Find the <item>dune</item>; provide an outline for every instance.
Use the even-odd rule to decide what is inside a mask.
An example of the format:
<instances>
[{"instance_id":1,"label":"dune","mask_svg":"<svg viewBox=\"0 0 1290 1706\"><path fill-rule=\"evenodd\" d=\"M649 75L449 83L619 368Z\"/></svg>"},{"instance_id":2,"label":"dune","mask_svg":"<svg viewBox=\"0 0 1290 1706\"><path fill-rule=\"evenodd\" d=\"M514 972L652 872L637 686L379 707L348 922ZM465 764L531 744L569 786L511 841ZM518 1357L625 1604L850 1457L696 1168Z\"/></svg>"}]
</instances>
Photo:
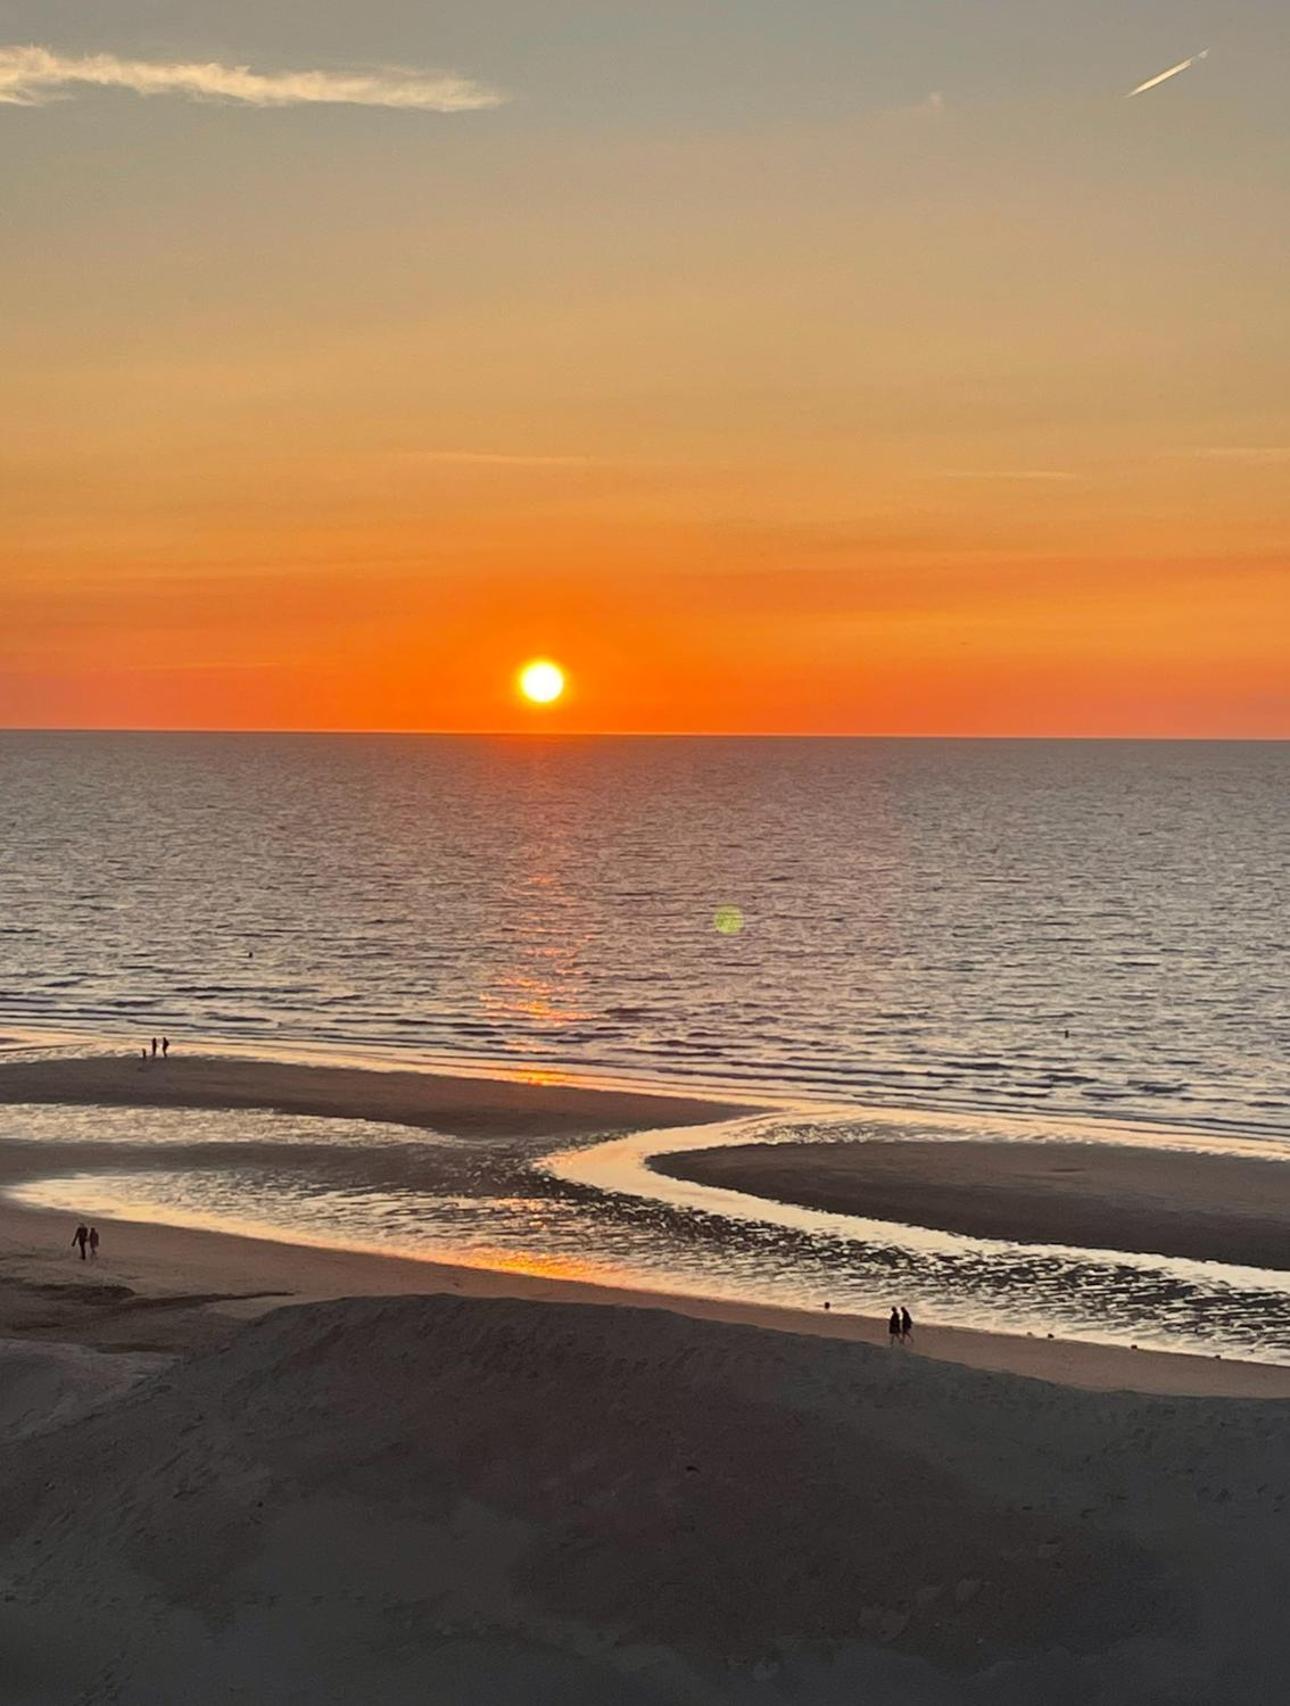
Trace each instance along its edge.
<instances>
[{"instance_id":1,"label":"dune","mask_svg":"<svg viewBox=\"0 0 1290 1706\"><path fill-rule=\"evenodd\" d=\"M169 1357L152 1353L106 1354L75 1344L0 1340L0 1447L8 1448L32 1434L53 1430L112 1401L148 1375L169 1364Z\"/></svg>"},{"instance_id":2,"label":"dune","mask_svg":"<svg viewBox=\"0 0 1290 1706\"><path fill-rule=\"evenodd\" d=\"M159 1370L110 1401L20 1442L0 1459L1 1696L22 1706L213 1706L216 1701L309 1701L314 1706L747 1706L774 1700L824 1706L1031 1706L1035 1702L1250 1705L1281 1699L1290 1661L1284 1528L1286 1404L1081 1393L872 1348L628 1309L453 1298L398 1298L287 1307L242 1328L230 1345Z\"/></svg>"}]
</instances>

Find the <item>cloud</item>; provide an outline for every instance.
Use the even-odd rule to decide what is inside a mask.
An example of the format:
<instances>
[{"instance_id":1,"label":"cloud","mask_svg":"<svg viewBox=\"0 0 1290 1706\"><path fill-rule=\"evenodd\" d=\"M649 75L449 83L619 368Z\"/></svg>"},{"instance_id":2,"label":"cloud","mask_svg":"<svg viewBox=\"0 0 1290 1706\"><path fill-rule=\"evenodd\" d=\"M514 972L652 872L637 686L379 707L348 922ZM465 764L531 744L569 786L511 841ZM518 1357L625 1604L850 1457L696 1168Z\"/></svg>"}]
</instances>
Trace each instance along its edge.
<instances>
[{"instance_id":1,"label":"cloud","mask_svg":"<svg viewBox=\"0 0 1290 1706\"><path fill-rule=\"evenodd\" d=\"M1190 454L1197 458L1260 465L1272 465L1290 462L1290 446L1236 446L1232 447L1203 447L1192 450Z\"/></svg>"},{"instance_id":2,"label":"cloud","mask_svg":"<svg viewBox=\"0 0 1290 1706\"><path fill-rule=\"evenodd\" d=\"M471 466L526 467L585 467L595 465L593 458L577 455L551 455L468 451L464 450L401 451L400 455L419 462Z\"/></svg>"},{"instance_id":3,"label":"cloud","mask_svg":"<svg viewBox=\"0 0 1290 1706\"><path fill-rule=\"evenodd\" d=\"M244 67L210 63L125 60L110 54L69 57L35 45L0 47L0 103L37 106L84 88L121 89L143 96L167 95L202 101L224 101L265 108L318 104L339 104L448 113L495 107L505 98L499 93L455 74L406 70L342 73L316 70L261 73Z\"/></svg>"},{"instance_id":4,"label":"cloud","mask_svg":"<svg viewBox=\"0 0 1290 1706\"><path fill-rule=\"evenodd\" d=\"M1148 91L1173 78L1208 57L1209 50L1205 49L1193 56L1150 78L1128 92L1127 98L1132 98Z\"/></svg>"},{"instance_id":5,"label":"cloud","mask_svg":"<svg viewBox=\"0 0 1290 1706\"><path fill-rule=\"evenodd\" d=\"M936 477L953 480L982 481L1024 481L1055 482L1074 481L1078 476L1071 471L1043 469L1006 469L1002 470L955 470L941 471Z\"/></svg>"}]
</instances>

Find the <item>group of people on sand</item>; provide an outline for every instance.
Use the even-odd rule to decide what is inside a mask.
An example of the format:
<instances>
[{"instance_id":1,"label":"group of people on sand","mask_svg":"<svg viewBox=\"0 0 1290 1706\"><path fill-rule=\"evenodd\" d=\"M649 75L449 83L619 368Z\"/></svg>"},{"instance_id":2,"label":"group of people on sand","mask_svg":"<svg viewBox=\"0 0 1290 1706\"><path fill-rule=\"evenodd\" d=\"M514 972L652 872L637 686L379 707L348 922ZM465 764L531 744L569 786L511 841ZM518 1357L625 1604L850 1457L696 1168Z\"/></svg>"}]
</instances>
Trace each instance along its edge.
<instances>
[{"instance_id":1,"label":"group of people on sand","mask_svg":"<svg viewBox=\"0 0 1290 1706\"><path fill-rule=\"evenodd\" d=\"M888 1319L889 1341L891 1345L912 1343L913 1320L907 1308L893 1306Z\"/></svg>"},{"instance_id":2,"label":"group of people on sand","mask_svg":"<svg viewBox=\"0 0 1290 1706\"><path fill-rule=\"evenodd\" d=\"M87 1227L84 1223L79 1223L72 1238L72 1247L79 1247L80 1256L83 1261L87 1259L87 1248L89 1259L97 1259L100 1237L96 1227L92 1225Z\"/></svg>"},{"instance_id":3,"label":"group of people on sand","mask_svg":"<svg viewBox=\"0 0 1290 1706\"><path fill-rule=\"evenodd\" d=\"M160 1055L163 1059L168 1058L170 1046L169 1038L164 1036L159 1039L155 1036L151 1040L151 1047L144 1045L141 1050L141 1058L146 1063L150 1058L154 1060Z\"/></svg>"}]
</instances>

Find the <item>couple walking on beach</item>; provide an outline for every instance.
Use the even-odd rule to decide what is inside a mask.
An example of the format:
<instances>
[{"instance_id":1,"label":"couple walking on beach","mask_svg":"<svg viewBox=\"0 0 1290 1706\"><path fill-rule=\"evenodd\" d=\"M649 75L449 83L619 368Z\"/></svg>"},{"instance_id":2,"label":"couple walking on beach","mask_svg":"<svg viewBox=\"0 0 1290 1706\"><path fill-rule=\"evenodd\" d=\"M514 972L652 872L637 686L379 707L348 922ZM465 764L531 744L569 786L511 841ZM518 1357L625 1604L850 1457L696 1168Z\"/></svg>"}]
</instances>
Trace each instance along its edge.
<instances>
[{"instance_id":1,"label":"couple walking on beach","mask_svg":"<svg viewBox=\"0 0 1290 1706\"><path fill-rule=\"evenodd\" d=\"M894 1346L899 1343L908 1344L912 1342L913 1320L907 1308L892 1307L888 1321L889 1335L889 1343Z\"/></svg>"},{"instance_id":2,"label":"couple walking on beach","mask_svg":"<svg viewBox=\"0 0 1290 1706\"><path fill-rule=\"evenodd\" d=\"M77 1227L72 1240L72 1246L79 1246L80 1256L83 1261L87 1259L87 1246L90 1258L97 1259L100 1238L96 1227L81 1223Z\"/></svg>"}]
</instances>

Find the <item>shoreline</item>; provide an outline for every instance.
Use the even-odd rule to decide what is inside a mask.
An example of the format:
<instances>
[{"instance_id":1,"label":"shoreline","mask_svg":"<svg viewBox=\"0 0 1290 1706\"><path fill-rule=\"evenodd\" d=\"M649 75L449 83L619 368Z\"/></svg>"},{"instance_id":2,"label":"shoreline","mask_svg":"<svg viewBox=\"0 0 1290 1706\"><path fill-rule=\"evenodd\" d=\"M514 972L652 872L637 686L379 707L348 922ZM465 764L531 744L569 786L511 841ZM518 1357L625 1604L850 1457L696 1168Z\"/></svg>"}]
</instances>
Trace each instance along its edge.
<instances>
[{"instance_id":1,"label":"shoreline","mask_svg":"<svg viewBox=\"0 0 1290 1706\"><path fill-rule=\"evenodd\" d=\"M286 1306L355 1297L436 1296L505 1299L662 1312L695 1320L749 1326L777 1334L886 1345L885 1318L629 1288L587 1279L466 1265L151 1222L99 1218L105 1234L102 1256L94 1263L79 1261L67 1240L68 1216L58 1211L16 1205L0 1197L0 1341L73 1343L103 1350L181 1354L223 1344L242 1324ZM1065 1339L917 1324L913 1346L888 1353L1091 1391L1124 1391L1161 1396L1290 1400L1290 1367Z\"/></svg>"},{"instance_id":2,"label":"shoreline","mask_svg":"<svg viewBox=\"0 0 1290 1706\"><path fill-rule=\"evenodd\" d=\"M624 1288L594 1276L486 1268L152 1221L98 1218L106 1234L102 1258L92 1266L73 1258L67 1214L0 1199L0 1336L72 1342L120 1350L187 1350L222 1341L237 1323L291 1303L367 1295L445 1294L634 1307L797 1334L880 1344L887 1338L882 1318L818 1310ZM555 1084L182 1055L143 1068L136 1057L105 1055L0 1063L0 1103L275 1110L324 1117L374 1120L450 1133L463 1140L496 1135L533 1141L535 1151L555 1140L725 1122L765 1111L738 1104ZM1068 1386L1179 1395L1290 1398L1290 1367L1076 1340L919 1325L913 1355L979 1369L1017 1374ZM0 1186L50 1174L34 1147L0 1171Z\"/></svg>"}]
</instances>

